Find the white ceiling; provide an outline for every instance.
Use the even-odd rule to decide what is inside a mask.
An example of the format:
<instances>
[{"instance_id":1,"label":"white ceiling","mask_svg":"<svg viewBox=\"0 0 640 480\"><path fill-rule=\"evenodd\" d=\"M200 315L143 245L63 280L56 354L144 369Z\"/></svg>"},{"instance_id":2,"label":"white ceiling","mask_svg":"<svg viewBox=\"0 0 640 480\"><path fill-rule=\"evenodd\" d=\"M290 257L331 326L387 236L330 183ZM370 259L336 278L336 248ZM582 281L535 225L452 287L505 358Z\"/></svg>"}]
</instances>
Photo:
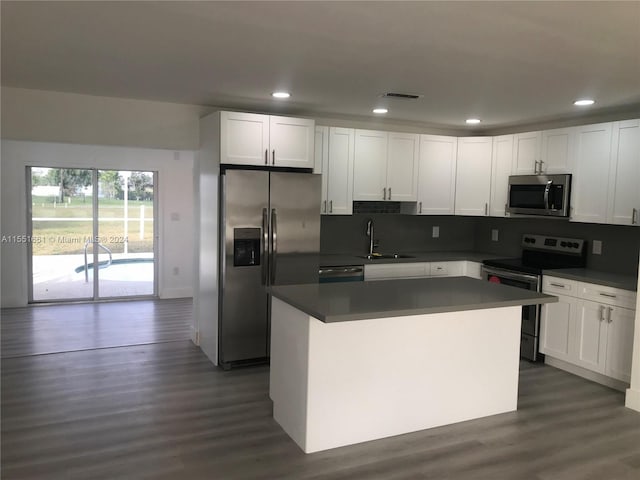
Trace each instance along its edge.
<instances>
[{"instance_id":1,"label":"white ceiling","mask_svg":"<svg viewBox=\"0 0 640 480\"><path fill-rule=\"evenodd\" d=\"M1 2L2 84L7 86L246 109L343 118L370 118L373 106L387 105L391 121L461 128L466 118L476 116L483 120L482 127L493 128L570 118L586 114L571 102L580 97L594 97L598 103L588 112L640 111L640 2L120 2ZM416 101L379 99L387 91L424 94ZM292 91L292 98L285 102L271 100L270 93L278 88Z\"/></svg>"}]
</instances>

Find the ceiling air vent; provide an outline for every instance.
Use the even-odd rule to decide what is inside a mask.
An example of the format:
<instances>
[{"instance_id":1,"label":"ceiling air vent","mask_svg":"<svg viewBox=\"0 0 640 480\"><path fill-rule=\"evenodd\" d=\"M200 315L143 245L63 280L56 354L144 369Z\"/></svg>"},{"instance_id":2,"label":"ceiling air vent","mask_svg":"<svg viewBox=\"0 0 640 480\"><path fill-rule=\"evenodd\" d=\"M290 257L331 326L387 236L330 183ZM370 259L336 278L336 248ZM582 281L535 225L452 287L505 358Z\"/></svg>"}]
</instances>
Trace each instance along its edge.
<instances>
[{"instance_id":1,"label":"ceiling air vent","mask_svg":"<svg viewBox=\"0 0 640 480\"><path fill-rule=\"evenodd\" d=\"M390 98L409 99L417 99L422 97L423 95L410 94L400 93L396 93L388 92L390 93L385 93L380 96L383 98Z\"/></svg>"}]
</instances>

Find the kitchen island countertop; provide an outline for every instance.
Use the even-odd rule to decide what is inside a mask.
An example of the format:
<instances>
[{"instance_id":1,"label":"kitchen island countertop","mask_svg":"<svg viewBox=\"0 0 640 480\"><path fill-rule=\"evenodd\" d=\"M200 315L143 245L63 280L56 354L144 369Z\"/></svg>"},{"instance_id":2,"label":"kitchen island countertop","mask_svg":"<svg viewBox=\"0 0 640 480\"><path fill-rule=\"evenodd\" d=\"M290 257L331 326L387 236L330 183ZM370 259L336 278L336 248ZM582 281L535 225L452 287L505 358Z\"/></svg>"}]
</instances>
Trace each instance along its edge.
<instances>
[{"instance_id":1,"label":"kitchen island countertop","mask_svg":"<svg viewBox=\"0 0 640 480\"><path fill-rule=\"evenodd\" d=\"M368 319L474 310L556 302L557 297L527 290L464 277L447 277L361 282L275 286L268 289L271 294L305 313L326 323Z\"/></svg>"}]
</instances>

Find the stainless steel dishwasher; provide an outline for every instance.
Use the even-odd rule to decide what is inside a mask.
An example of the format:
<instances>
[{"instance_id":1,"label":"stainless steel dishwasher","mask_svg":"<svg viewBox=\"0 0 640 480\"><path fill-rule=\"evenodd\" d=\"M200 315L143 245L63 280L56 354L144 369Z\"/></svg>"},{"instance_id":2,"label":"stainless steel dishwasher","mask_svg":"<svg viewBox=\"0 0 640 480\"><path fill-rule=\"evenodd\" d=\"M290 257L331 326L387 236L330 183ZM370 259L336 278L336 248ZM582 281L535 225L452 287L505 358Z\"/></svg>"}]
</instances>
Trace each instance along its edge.
<instances>
[{"instance_id":1,"label":"stainless steel dishwasher","mask_svg":"<svg viewBox=\"0 0 640 480\"><path fill-rule=\"evenodd\" d=\"M332 266L320 267L319 272L319 283L328 283L345 282L364 281L364 267L361 265L350 265L348 266Z\"/></svg>"}]
</instances>

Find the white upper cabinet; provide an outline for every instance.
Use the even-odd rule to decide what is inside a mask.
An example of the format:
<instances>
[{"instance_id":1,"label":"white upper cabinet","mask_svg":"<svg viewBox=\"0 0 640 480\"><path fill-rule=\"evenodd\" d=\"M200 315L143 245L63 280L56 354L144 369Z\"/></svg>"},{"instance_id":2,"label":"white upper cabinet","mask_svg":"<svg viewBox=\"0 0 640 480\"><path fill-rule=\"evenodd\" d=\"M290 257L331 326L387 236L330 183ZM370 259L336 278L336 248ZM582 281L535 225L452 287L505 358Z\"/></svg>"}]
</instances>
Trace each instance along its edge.
<instances>
[{"instance_id":1,"label":"white upper cabinet","mask_svg":"<svg viewBox=\"0 0 640 480\"><path fill-rule=\"evenodd\" d=\"M354 182L353 200L382 200L386 200L386 185L388 136L386 132L366 130L355 130L355 137Z\"/></svg>"},{"instance_id":2,"label":"white upper cabinet","mask_svg":"<svg viewBox=\"0 0 640 480\"><path fill-rule=\"evenodd\" d=\"M463 137L458 139L458 149L457 162L455 214L461 215L487 216L490 199L492 148L492 137Z\"/></svg>"},{"instance_id":3,"label":"white upper cabinet","mask_svg":"<svg viewBox=\"0 0 640 480\"><path fill-rule=\"evenodd\" d=\"M353 200L372 201L386 200L401 201L415 201L417 196L418 135L366 130L355 130L355 144Z\"/></svg>"},{"instance_id":4,"label":"white upper cabinet","mask_svg":"<svg viewBox=\"0 0 640 480\"><path fill-rule=\"evenodd\" d=\"M539 173L540 159L541 141L542 137L541 132L527 132L514 135L513 146L513 160L511 169L514 175L531 174L535 174Z\"/></svg>"},{"instance_id":5,"label":"white upper cabinet","mask_svg":"<svg viewBox=\"0 0 640 480\"><path fill-rule=\"evenodd\" d=\"M326 214L328 210L327 190L328 178L328 158L329 136L329 127L325 126L315 126L314 157L314 173L318 173L322 174L321 185L321 206L320 208L321 214Z\"/></svg>"},{"instance_id":6,"label":"white upper cabinet","mask_svg":"<svg viewBox=\"0 0 640 480\"><path fill-rule=\"evenodd\" d=\"M612 123L603 123L578 127L576 135L575 162L572 184L571 207L572 213L570 219L577 222L606 223L608 207L607 205L608 197L611 151Z\"/></svg>"},{"instance_id":7,"label":"white upper cabinet","mask_svg":"<svg viewBox=\"0 0 640 480\"><path fill-rule=\"evenodd\" d=\"M420 135L418 178L418 199L417 213L432 215L453 215L455 211L455 193L456 173L457 141L456 137L429 135Z\"/></svg>"},{"instance_id":8,"label":"white upper cabinet","mask_svg":"<svg viewBox=\"0 0 640 480\"><path fill-rule=\"evenodd\" d=\"M640 225L640 119L624 121L615 122L613 126L612 155L612 165L609 186L609 195L607 221L609 223L627 225Z\"/></svg>"},{"instance_id":9,"label":"white upper cabinet","mask_svg":"<svg viewBox=\"0 0 640 480\"><path fill-rule=\"evenodd\" d=\"M348 215L352 214L353 196L354 143L355 137L355 129L331 127L329 133L327 167L322 174L327 177L326 186L326 202L326 214L335 214Z\"/></svg>"},{"instance_id":10,"label":"white upper cabinet","mask_svg":"<svg viewBox=\"0 0 640 480\"><path fill-rule=\"evenodd\" d=\"M489 212L489 216L504 217L506 214L506 209L508 198L508 178L511 174L514 148L514 135L505 135L501 136L493 137L492 169L491 182L491 194Z\"/></svg>"},{"instance_id":11,"label":"white upper cabinet","mask_svg":"<svg viewBox=\"0 0 640 480\"><path fill-rule=\"evenodd\" d=\"M398 201L416 201L417 198L419 135L415 134L389 132L388 137L388 153L386 183L387 189L387 200Z\"/></svg>"},{"instance_id":12,"label":"white upper cabinet","mask_svg":"<svg viewBox=\"0 0 640 480\"><path fill-rule=\"evenodd\" d=\"M307 168L314 168L314 150L315 124L314 120L289 117L274 116L237 112L221 112L221 163L228 164Z\"/></svg>"},{"instance_id":13,"label":"white upper cabinet","mask_svg":"<svg viewBox=\"0 0 640 480\"><path fill-rule=\"evenodd\" d=\"M542 132L542 143L539 167L539 173L552 174L562 174L571 173L573 168L571 162L574 144L574 139L576 132L576 128L563 128L561 129L546 130Z\"/></svg>"},{"instance_id":14,"label":"white upper cabinet","mask_svg":"<svg viewBox=\"0 0 640 480\"><path fill-rule=\"evenodd\" d=\"M329 127L325 126L316 126L315 129L314 152L314 161L313 174L322 174L328 157L328 143ZM323 176L323 186L322 188L324 196L326 190L325 185L326 180Z\"/></svg>"},{"instance_id":15,"label":"white upper cabinet","mask_svg":"<svg viewBox=\"0 0 640 480\"><path fill-rule=\"evenodd\" d=\"M220 112L221 152L221 163L247 165L266 165L268 161L269 139L269 116L257 114L237 112Z\"/></svg>"}]
</instances>

